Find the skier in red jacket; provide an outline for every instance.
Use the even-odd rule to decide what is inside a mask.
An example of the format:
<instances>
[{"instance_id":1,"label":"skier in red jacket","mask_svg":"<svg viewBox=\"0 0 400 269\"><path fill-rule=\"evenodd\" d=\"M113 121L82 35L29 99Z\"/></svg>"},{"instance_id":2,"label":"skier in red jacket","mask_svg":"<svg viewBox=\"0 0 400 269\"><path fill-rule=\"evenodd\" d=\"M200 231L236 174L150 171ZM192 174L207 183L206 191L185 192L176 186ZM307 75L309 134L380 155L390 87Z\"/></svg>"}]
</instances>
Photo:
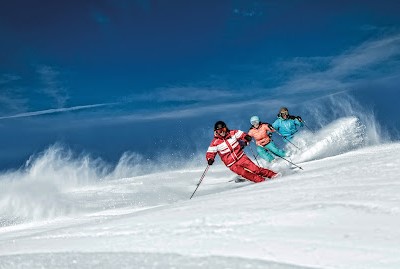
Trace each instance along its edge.
<instances>
[{"instance_id":1,"label":"skier in red jacket","mask_svg":"<svg viewBox=\"0 0 400 269\"><path fill-rule=\"evenodd\" d=\"M265 180L264 177L273 178L277 176L277 173L271 170L259 167L250 160L243 151L243 147L241 144L247 145L252 138L241 130L229 130L223 121L216 121L214 128L214 137L206 153L206 158L209 165L213 164L217 152L223 162L230 170L243 177L249 180L257 183Z\"/></svg>"}]
</instances>

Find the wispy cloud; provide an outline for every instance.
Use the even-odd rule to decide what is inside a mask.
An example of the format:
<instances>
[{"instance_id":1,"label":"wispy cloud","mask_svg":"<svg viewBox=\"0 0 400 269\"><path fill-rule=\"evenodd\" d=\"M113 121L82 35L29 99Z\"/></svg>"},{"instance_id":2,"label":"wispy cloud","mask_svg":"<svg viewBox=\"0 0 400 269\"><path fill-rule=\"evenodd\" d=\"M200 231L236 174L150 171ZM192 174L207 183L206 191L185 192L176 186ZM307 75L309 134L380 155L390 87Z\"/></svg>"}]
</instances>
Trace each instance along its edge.
<instances>
[{"instance_id":1,"label":"wispy cloud","mask_svg":"<svg viewBox=\"0 0 400 269\"><path fill-rule=\"evenodd\" d=\"M215 114L228 115L232 113L247 111L251 113L261 109L268 110L275 109L283 105L294 105L306 100L306 95L316 98L348 90L360 83L365 83L371 79L378 80L390 79L392 83L399 80L400 67L398 60L400 53L400 35L394 35L377 40L372 40L361 44L345 51L342 54L324 57L296 58L292 60L279 63L281 70L275 70L274 75L284 72L288 76L278 86L270 87L259 87L258 82L254 85L242 83L241 90L235 84L235 90L231 91L227 83L218 79L200 82L196 85L184 85L159 88L154 91L144 94L131 96L123 100L125 104L139 103L143 101L162 103L166 102L182 102L182 105L155 109L135 109L135 112L117 116L98 118L97 123L115 123L181 119ZM384 65L393 66L393 68L382 68L386 71L379 71L375 68ZM55 113L59 110L46 110L45 113ZM268 74L268 72L260 71L261 67L257 66L259 72ZM231 81L235 81L232 77L226 76ZM252 72L247 72L245 76L250 76ZM261 74L256 74L258 80ZM246 77L246 81L250 80Z\"/></svg>"},{"instance_id":2,"label":"wispy cloud","mask_svg":"<svg viewBox=\"0 0 400 269\"><path fill-rule=\"evenodd\" d=\"M52 114L65 112L72 111L88 109L106 106L110 106L118 103L104 103L102 104L97 104L87 105L77 106L65 108L52 109L36 111L21 113L13 115L0 117L0 120L16 118L30 117L43 115L48 114Z\"/></svg>"},{"instance_id":3,"label":"wispy cloud","mask_svg":"<svg viewBox=\"0 0 400 269\"><path fill-rule=\"evenodd\" d=\"M61 108L65 106L66 101L69 99L66 88L62 86L59 80L59 72L52 67L47 65L37 66L37 73L39 74L44 86L44 87L40 89L41 92L54 99L57 108Z\"/></svg>"},{"instance_id":4,"label":"wispy cloud","mask_svg":"<svg viewBox=\"0 0 400 269\"><path fill-rule=\"evenodd\" d=\"M15 112L20 111L26 108L26 105L28 101L26 98L21 97L21 93L22 89L18 86L18 82L22 78L13 74L4 74L0 76L0 112L8 111L8 112L12 111Z\"/></svg>"},{"instance_id":5,"label":"wispy cloud","mask_svg":"<svg viewBox=\"0 0 400 269\"><path fill-rule=\"evenodd\" d=\"M400 55L400 35L398 34L377 40L371 40L346 51L342 54L334 57L322 58L313 62L309 59L303 58L303 65L309 67L298 72L294 72L288 81L274 90L291 94L313 92L340 91L354 87L356 84L366 80L381 79L384 77L393 77L393 75L400 72L400 66L397 59ZM301 64L300 59L294 59L292 67L289 62L285 63L284 67L294 71L298 69Z\"/></svg>"},{"instance_id":6,"label":"wispy cloud","mask_svg":"<svg viewBox=\"0 0 400 269\"><path fill-rule=\"evenodd\" d=\"M174 101L177 102L200 101L206 101L214 99L223 98L228 98L238 96L237 94L231 91L221 88L212 88L200 86L172 86L170 87L164 87L156 89L152 92L138 95L133 95L128 98L128 100L143 101L168 102Z\"/></svg>"},{"instance_id":7,"label":"wispy cloud","mask_svg":"<svg viewBox=\"0 0 400 269\"><path fill-rule=\"evenodd\" d=\"M283 69L277 70L272 74L279 76L282 72L286 74L285 78L278 86L270 87L255 87L251 85L244 85L241 91L220 90L217 85L212 88L192 86L184 87L173 87L160 89L155 92L139 97L145 99L157 99L161 102L172 101L198 100L199 102L193 105L177 107L168 110L142 113L140 112L134 114L118 117L119 120L133 121L165 119L175 119L243 109L253 110L251 106L279 106L283 103L288 104L306 100L305 96L316 98L353 89L360 85L364 85L371 81L385 81L392 83L399 80L400 75L400 65L398 60L400 55L400 34L387 36L380 39L370 40L347 50L341 54L327 57L298 58L278 64ZM212 81L203 84L213 85ZM230 89L225 86L220 89Z\"/></svg>"},{"instance_id":8,"label":"wispy cloud","mask_svg":"<svg viewBox=\"0 0 400 269\"><path fill-rule=\"evenodd\" d=\"M383 39L366 42L358 47L343 54L333 59L332 63L332 67L330 71L330 75L337 77L345 76L350 73L358 72L362 72L366 69L374 68L373 67L382 63L387 63L387 61L391 59L395 59L395 57L400 55L400 35L396 35Z\"/></svg>"},{"instance_id":9,"label":"wispy cloud","mask_svg":"<svg viewBox=\"0 0 400 269\"><path fill-rule=\"evenodd\" d=\"M265 106L265 100L255 99L247 99L249 100L238 102L223 102L219 104L211 104L209 105L205 104L198 106L193 106L171 110L160 111L152 113L146 112L142 112L134 113L127 115L123 115L115 117L110 117L102 118L99 122L101 121L110 123L131 122L135 122L157 120L168 120L189 118L207 114L226 113L235 113L242 110L251 110L251 108ZM282 103L278 100L270 100L268 104L270 106L278 106Z\"/></svg>"},{"instance_id":10,"label":"wispy cloud","mask_svg":"<svg viewBox=\"0 0 400 269\"><path fill-rule=\"evenodd\" d=\"M0 78L0 85L9 83L15 81L17 81L21 79L21 77L13 74L3 74Z\"/></svg>"},{"instance_id":11,"label":"wispy cloud","mask_svg":"<svg viewBox=\"0 0 400 269\"><path fill-rule=\"evenodd\" d=\"M0 111L4 111L4 110L8 111L12 111L16 112L17 111L21 111L21 108L25 108L26 106L27 100L23 98L19 98L15 96L10 96L9 94L3 93L1 94L0 95L0 107L1 105Z\"/></svg>"}]
</instances>

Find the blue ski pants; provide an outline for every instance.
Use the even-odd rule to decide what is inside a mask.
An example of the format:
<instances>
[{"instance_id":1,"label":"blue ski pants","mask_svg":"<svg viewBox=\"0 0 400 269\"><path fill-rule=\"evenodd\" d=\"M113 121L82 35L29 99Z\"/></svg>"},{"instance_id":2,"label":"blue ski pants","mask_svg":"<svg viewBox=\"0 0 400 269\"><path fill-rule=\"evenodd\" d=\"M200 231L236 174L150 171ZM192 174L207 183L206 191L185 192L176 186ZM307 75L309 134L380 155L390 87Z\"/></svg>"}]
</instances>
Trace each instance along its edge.
<instances>
[{"instance_id":1,"label":"blue ski pants","mask_svg":"<svg viewBox=\"0 0 400 269\"><path fill-rule=\"evenodd\" d=\"M275 155L277 155L281 157L285 157L286 156L286 152L284 150L277 148L275 144L274 144L272 140L271 142L264 146L265 147L259 146L257 146L257 152L261 158L262 158L270 162L275 159Z\"/></svg>"}]
</instances>

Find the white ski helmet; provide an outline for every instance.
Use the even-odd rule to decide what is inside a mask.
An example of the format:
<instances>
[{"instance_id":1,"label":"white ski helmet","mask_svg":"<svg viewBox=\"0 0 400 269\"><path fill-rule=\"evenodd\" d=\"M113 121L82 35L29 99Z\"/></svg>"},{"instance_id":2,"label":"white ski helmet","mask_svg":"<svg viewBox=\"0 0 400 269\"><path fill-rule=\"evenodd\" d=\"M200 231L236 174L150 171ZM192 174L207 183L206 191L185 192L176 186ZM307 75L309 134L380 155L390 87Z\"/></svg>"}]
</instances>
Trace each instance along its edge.
<instances>
[{"instance_id":1,"label":"white ski helmet","mask_svg":"<svg viewBox=\"0 0 400 269\"><path fill-rule=\"evenodd\" d=\"M253 126L253 123L259 123L260 121L259 117L257 116L253 116L250 118L250 122Z\"/></svg>"}]
</instances>

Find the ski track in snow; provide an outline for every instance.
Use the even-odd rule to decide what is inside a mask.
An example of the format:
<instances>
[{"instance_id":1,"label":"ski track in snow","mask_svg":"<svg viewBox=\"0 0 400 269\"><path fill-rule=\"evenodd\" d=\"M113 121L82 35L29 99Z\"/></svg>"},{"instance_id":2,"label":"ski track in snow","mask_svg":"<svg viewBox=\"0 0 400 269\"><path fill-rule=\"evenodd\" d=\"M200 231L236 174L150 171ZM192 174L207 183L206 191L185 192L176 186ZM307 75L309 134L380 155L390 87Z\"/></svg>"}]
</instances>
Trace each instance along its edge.
<instances>
[{"instance_id":1,"label":"ski track in snow","mask_svg":"<svg viewBox=\"0 0 400 269\"><path fill-rule=\"evenodd\" d=\"M45 215L46 207L35 214L29 214L29 210L18 216L32 219L12 225L8 221L0 229L0 268L274 268L278 269L317 268L400 268L400 157L400 143L391 143L360 148L361 144L362 126L338 142L346 133L342 129L359 126L357 120L350 118L334 123L331 129L337 131L316 133L312 142L301 136L293 141L303 145L312 145L308 152L297 152L292 149L292 158L305 170L293 169L280 159L270 167L282 172L283 177L257 184L249 182L238 183L228 182L235 177L227 168L220 164L212 165L192 200L188 200L205 168L200 167L100 182L61 189L62 203L56 198L57 205L68 205L69 210L58 214ZM24 200L15 199L13 205L24 209ZM25 185L10 188L17 195ZM3 199L0 204L7 209L10 205ZM32 199L37 199L37 193L31 193Z\"/></svg>"}]
</instances>

